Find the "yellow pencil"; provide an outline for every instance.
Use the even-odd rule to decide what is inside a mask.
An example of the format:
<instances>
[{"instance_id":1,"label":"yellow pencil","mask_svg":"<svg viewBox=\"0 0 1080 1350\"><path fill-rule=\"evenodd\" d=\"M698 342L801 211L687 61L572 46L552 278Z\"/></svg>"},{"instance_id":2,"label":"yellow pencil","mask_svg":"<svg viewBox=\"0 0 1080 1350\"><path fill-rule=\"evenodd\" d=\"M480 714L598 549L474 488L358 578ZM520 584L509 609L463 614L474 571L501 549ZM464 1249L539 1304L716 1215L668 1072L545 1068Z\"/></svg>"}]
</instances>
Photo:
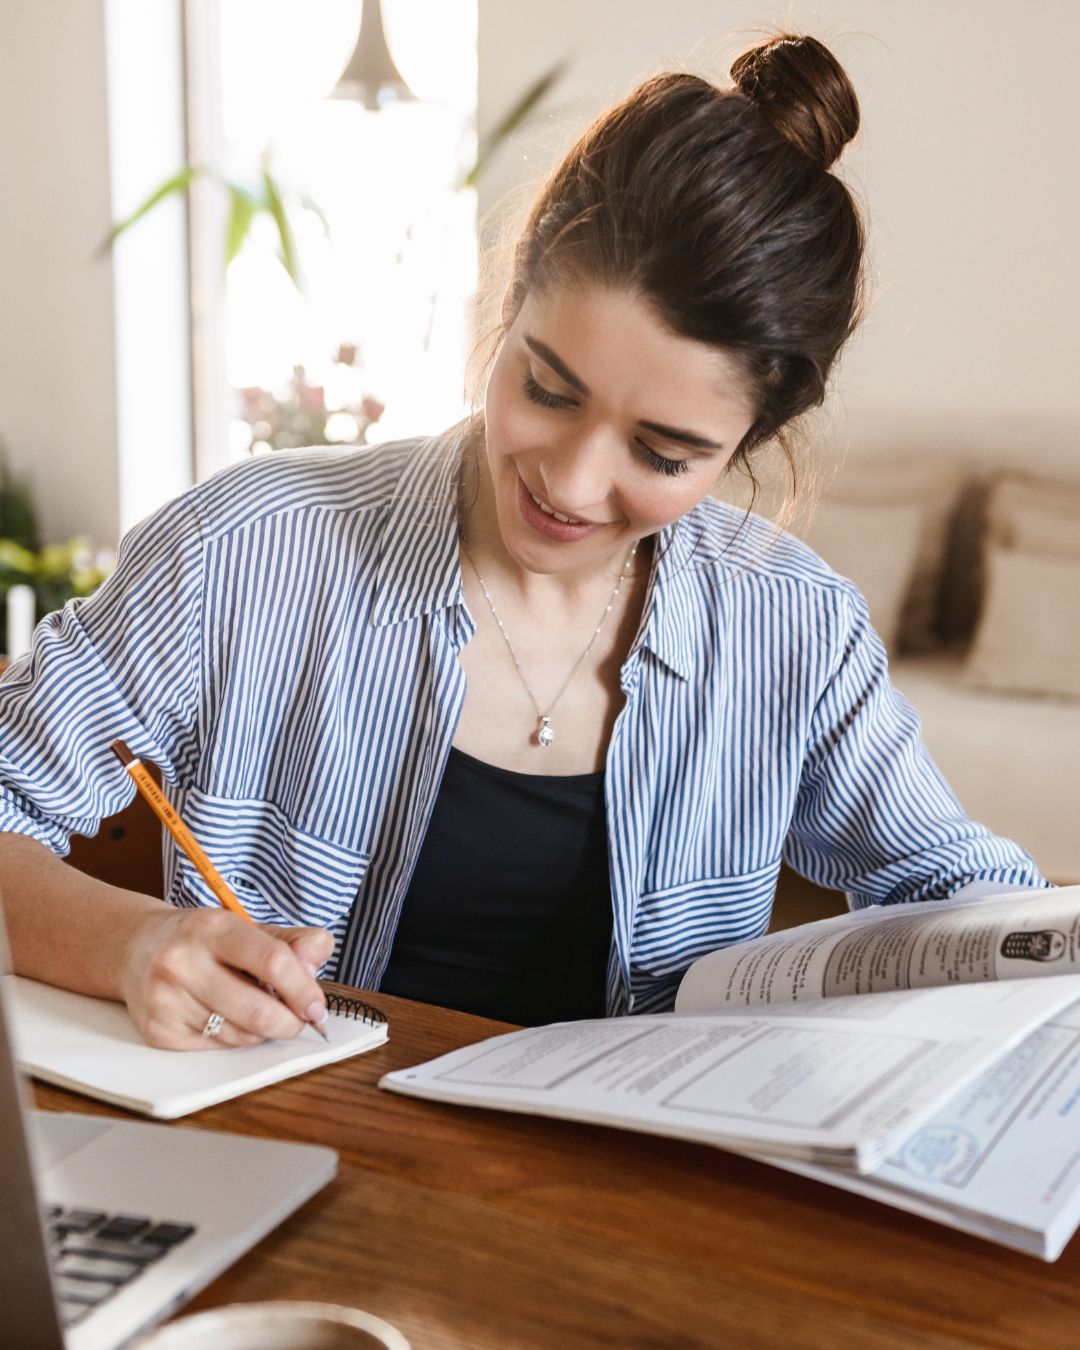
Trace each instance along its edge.
<instances>
[{"instance_id":1,"label":"yellow pencil","mask_svg":"<svg viewBox=\"0 0 1080 1350\"><path fill-rule=\"evenodd\" d=\"M224 907L249 923L255 923L231 889L227 884L141 762L121 738L111 744L112 750L158 817ZM315 1022L308 1023L327 1041L326 1031Z\"/></svg>"}]
</instances>

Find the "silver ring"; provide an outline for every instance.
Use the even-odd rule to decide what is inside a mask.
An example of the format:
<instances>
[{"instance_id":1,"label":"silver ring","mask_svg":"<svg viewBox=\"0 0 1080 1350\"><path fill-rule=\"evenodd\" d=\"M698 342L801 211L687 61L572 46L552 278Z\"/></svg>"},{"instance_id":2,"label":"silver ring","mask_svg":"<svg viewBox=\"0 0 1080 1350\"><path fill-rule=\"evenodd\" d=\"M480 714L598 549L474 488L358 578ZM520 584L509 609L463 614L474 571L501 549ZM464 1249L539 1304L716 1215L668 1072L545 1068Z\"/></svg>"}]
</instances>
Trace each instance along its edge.
<instances>
[{"instance_id":1,"label":"silver ring","mask_svg":"<svg viewBox=\"0 0 1080 1350\"><path fill-rule=\"evenodd\" d=\"M201 1033L203 1037L217 1037L221 1033L225 1020L221 1014L215 1012L210 1014L206 1024Z\"/></svg>"}]
</instances>

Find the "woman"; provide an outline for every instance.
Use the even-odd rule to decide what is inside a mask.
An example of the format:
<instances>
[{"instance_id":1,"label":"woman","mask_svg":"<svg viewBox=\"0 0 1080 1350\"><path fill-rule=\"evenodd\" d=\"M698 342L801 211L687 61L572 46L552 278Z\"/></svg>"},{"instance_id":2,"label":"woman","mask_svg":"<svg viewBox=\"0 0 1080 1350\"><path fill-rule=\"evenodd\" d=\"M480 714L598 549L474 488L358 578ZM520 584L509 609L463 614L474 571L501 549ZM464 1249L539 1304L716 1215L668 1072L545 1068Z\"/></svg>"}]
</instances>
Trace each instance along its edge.
<instances>
[{"instance_id":1,"label":"woman","mask_svg":"<svg viewBox=\"0 0 1080 1350\"><path fill-rule=\"evenodd\" d=\"M815 39L781 36L737 60L731 91L683 74L650 80L590 128L544 187L518 245L482 418L433 442L268 457L221 475L168 506L128 536L115 577L96 595L43 623L33 653L0 684L3 741L0 875L16 966L28 975L127 1002L140 1031L154 1044L199 1049L222 1017L221 1046L292 1034L324 1012L314 973L521 1022L665 1009L693 958L766 929L780 859L865 904L938 899L966 890L1045 885L1025 853L968 821L920 745L917 718L889 687L884 653L858 592L796 542L710 498L712 487L823 397L830 368L857 321L864 234L849 192L829 168L859 127L858 101L840 65ZM117 735L162 770L173 801L264 931L217 910L197 873L167 847L168 905L76 875L55 856L129 799L132 787L107 749ZM274 1002L239 971L273 984L285 1001Z\"/></svg>"}]
</instances>

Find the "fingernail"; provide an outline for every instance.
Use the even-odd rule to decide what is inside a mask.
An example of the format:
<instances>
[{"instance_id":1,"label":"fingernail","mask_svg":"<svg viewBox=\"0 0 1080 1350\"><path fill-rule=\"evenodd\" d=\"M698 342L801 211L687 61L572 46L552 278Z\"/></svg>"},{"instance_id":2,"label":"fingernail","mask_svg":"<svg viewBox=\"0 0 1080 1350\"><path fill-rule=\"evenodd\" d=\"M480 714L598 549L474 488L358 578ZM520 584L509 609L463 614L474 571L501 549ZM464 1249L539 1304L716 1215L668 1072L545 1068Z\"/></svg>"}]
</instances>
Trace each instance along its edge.
<instances>
[{"instance_id":1,"label":"fingernail","mask_svg":"<svg viewBox=\"0 0 1080 1350\"><path fill-rule=\"evenodd\" d=\"M318 974L318 969L314 964L307 962L303 962L303 967L309 974L313 978L317 978Z\"/></svg>"},{"instance_id":2,"label":"fingernail","mask_svg":"<svg viewBox=\"0 0 1080 1350\"><path fill-rule=\"evenodd\" d=\"M324 1003L318 1002L314 1002L307 1008L307 1017L310 1022L320 1025L326 1021L328 1016L328 1011Z\"/></svg>"}]
</instances>

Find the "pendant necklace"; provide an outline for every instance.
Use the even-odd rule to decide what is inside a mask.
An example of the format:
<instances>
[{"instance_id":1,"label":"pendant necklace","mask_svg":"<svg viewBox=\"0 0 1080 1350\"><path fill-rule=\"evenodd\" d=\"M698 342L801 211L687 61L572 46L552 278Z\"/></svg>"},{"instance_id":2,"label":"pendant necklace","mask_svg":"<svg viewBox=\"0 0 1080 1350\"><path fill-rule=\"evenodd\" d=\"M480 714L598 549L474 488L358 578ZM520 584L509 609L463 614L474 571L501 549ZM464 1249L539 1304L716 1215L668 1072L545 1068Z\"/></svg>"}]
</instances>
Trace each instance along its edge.
<instances>
[{"instance_id":1,"label":"pendant necklace","mask_svg":"<svg viewBox=\"0 0 1080 1350\"><path fill-rule=\"evenodd\" d=\"M539 722L536 738L541 748L551 747L556 735L550 724L550 719L566 691L586 660L616 599L632 565L638 546L635 542L609 601L584 651L578 659L563 685L545 713L540 706L517 657L509 635L497 611L491 596L468 547L464 534L460 534L461 544L476 575L492 614L505 640L516 669L536 711Z\"/></svg>"}]
</instances>

